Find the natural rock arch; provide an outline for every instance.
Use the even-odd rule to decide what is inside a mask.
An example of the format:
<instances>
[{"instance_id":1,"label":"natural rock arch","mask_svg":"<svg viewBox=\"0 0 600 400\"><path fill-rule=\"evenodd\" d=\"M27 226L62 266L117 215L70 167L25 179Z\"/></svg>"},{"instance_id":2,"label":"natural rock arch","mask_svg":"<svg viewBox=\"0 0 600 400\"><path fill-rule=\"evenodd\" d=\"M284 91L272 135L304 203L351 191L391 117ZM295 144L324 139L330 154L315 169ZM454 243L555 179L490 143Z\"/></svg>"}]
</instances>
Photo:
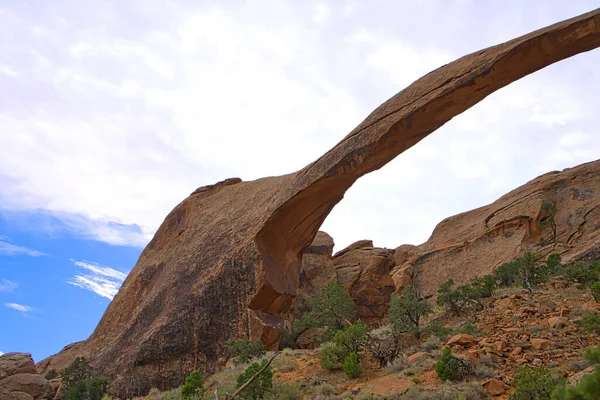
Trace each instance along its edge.
<instances>
[{"instance_id":1,"label":"natural rock arch","mask_svg":"<svg viewBox=\"0 0 600 400\"><path fill-rule=\"evenodd\" d=\"M53 368L61 370L79 355L90 357L92 363L114 379L114 390L128 396L145 393L151 386L165 388L177 385L190 369L200 366L208 370L224 360L221 356L225 339L249 331L252 338L260 338L268 346L275 346L282 328L283 320L296 292L303 248L309 245L329 212L343 197L346 190L360 177L381 167L453 118L504 86L553 63L600 46L600 9L463 57L424 76L384 103L338 144L316 161L296 173L248 182L233 179L198 189L171 212L146 248L94 332L87 341L76 343L37 365L41 373Z\"/></svg>"}]
</instances>

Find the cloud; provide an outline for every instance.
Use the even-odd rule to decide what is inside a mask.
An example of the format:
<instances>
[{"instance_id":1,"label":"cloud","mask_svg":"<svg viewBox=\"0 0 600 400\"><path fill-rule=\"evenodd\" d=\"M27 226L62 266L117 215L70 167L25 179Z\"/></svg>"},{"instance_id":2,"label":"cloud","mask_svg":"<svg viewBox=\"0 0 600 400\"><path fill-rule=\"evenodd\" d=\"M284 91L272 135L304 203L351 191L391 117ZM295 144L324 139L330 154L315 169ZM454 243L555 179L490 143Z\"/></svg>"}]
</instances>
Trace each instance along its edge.
<instances>
[{"instance_id":1,"label":"cloud","mask_svg":"<svg viewBox=\"0 0 600 400\"><path fill-rule=\"evenodd\" d=\"M17 289L19 283L12 281L3 278L0 282L0 292L10 293L15 292L13 291Z\"/></svg>"},{"instance_id":2,"label":"cloud","mask_svg":"<svg viewBox=\"0 0 600 400\"><path fill-rule=\"evenodd\" d=\"M0 240L0 255L9 256L27 255L34 257L44 256L47 254L25 247L19 246Z\"/></svg>"},{"instance_id":3,"label":"cloud","mask_svg":"<svg viewBox=\"0 0 600 400\"><path fill-rule=\"evenodd\" d=\"M378 105L423 74L459 56L595 8L594 0L566 3L555 0L536 6L513 0L484 8L475 0L398 2L381 7L359 2L313 1L245 2L229 7L227 2L117 2L94 0L65 7L42 3L37 14L18 3L2 9L1 36L20 38L6 43L0 63L0 85L7 95L0 99L0 125L6 134L0 135L0 205L14 213L42 210L60 219L63 232L111 244L144 247L169 211L196 188L235 175L247 180L297 171L332 147ZM459 117L382 169L358 181L328 218L324 227L341 247L361 238L372 238L377 245L393 246L424 241L438 221L454 213L485 204L539 174L588 161L600 155L600 140L591 127L599 126L596 94L600 89L600 52L595 50L543 70L500 91Z\"/></svg>"},{"instance_id":4,"label":"cloud","mask_svg":"<svg viewBox=\"0 0 600 400\"><path fill-rule=\"evenodd\" d=\"M0 352L0 356L2 356L4 354L1 350Z\"/></svg>"},{"instance_id":5,"label":"cloud","mask_svg":"<svg viewBox=\"0 0 600 400\"><path fill-rule=\"evenodd\" d=\"M127 276L127 274L112 268L85 261L70 260L77 266L85 270L87 272L78 274L71 278L67 283L95 293L110 300L112 300L118 291L121 285Z\"/></svg>"},{"instance_id":6,"label":"cloud","mask_svg":"<svg viewBox=\"0 0 600 400\"><path fill-rule=\"evenodd\" d=\"M31 307L16 303L4 303L5 306L9 308L13 309L17 311L23 312L24 313L29 312L33 309Z\"/></svg>"}]
</instances>

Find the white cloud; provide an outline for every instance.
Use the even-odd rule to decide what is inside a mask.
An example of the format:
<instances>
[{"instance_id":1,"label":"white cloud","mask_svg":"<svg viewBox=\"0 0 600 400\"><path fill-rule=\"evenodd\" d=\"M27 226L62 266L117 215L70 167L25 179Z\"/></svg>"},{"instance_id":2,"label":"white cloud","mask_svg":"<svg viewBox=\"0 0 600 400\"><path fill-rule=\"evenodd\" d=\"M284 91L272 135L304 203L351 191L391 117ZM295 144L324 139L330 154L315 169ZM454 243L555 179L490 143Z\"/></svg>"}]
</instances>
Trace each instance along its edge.
<instances>
[{"instance_id":1,"label":"white cloud","mask_svg":"<svg viewBox=\"0 0 600 400\"><path fill-rule=\"evenodd\" d=\"M34 257L44 256L47 254L25 247L16 245L0 240L0 255L9 256L27 255Z\"/></svg>"},{"instance_id":2,"label":"white cloud","mask_svg":"<svg viewBox=\"0 0 600 400\"><path fill-rule=\"evenodd\" d=\"M4 278L0 280L0 292L11 293L18 288L18 283L10 280Z\"/></svg>"},{"instance_id":3,"label":"white cloud","mask_svg":"<svg viewBox=\"0 0 600 400\"><path fill-rule=\"evenodd\" d=\"M0 352L0 356L2 356L4 354L1 350Z\"/></svg>"},{"instance_id":4,"label":"white cloud","mask_svg":"<svg viewBox=\"0 0 600 400\"><path fill-rule=\"evenodd\" d=\"M67 283L95 293L110 300L116 295L127 274L112 268L98 265L98 264L86 261L82 261L70 260L77 266L86 270L85 273L78 274L71 278Z\"/></svg>"},{"instance_id":5,"label":"white cloud","mask_svg":"<svg viewBox=\"0 0 600 400\"><path fill-rule=\"evenodd\" d=\"M0 36L19 38L5 44L0 65L0 84L8 95L0 99L0 206L13 212L43 210L62 220L65 228L78 236L115 244L140 247L146 244L170 210L197 187L236 175L246 180L292 172L315 160L354 128L372 109L420 76L456 57L593 8L593 0L567 4L556 0L533 6L510 0L483 13L478 2L466 0L450 4L437 0L392 3L384 8L356 2L313 1L305 2L255 0L229 8L225 2L173 2L150 3L137 0L117 3L93 0L66 8L41 4L39 13L32 14L17 4L4 10ZM381 170L359 180L323 226L341 247L364 237L389 247L426 240L436 223L454 213L485 204L536 175L588 161L600 155L600 140L590 127L598 126L596 93L600 92L600 52L594 51L539 72L500 91L456 119ZM107 283L74 278L72 283L96 289L109 299L115 287ZM435 27L422 21L436 21Z\"/></svg>"},{"instance_id":6,"label":"white cloud","mask_svg":"<svg viewBox=\"0 0 600 400\"><path fill-rule=\"evenodd\" d=\"M24 313L29 312L32 310L31 307L16 303L5 303L3 304L7 307Z\"/></svg>"}]
</instances>

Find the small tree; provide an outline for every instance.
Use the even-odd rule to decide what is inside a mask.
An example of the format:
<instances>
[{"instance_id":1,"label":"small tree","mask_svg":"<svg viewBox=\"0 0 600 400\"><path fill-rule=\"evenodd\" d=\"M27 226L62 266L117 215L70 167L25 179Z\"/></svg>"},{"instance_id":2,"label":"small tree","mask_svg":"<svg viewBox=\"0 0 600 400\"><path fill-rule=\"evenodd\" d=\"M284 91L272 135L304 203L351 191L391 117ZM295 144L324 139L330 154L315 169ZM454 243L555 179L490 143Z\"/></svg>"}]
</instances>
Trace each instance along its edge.
<instances>
[{"instance_id":1,"label":"small tree","mask_svg":"<svg viewBox=\"0 0 600 400\"><path fill-rule=\"evenodd\" d=\"M466 360L455 357L449 347L446 347L443 352L442 356L439 361L436 362L435 369L438 376L443 382L447 380L454 381L465 380L471 372L472 368L471 363Z\"/></svg>"},{"instance_id":2,"label":"small tree","mask_svg":"<svg viewBox=\"0 0 600 400\"><path fill-rule=\"evenodd\" d=\"M359 357L357 353L353 352L347 354L344 360L343 367L345 373L348 378L354 379L360 376L364 371L364 369L360 363Z\"/></svg>"},{"instance_id":3,"label":"small tree","mask_svg":"<svg viewBox=\"0 0 600 400\"><path fill-rule=\"evenodd\" d=\"M377 359L381 368L398 357L402 348L403 343L401 339L402 334L393 329L390 325L376 330L373 330L366 335L364 343L364 348L376 359Z\"/></svg>"},{"instance_id":4,"label":"small tree","mask_svg":"<svg viewBox=\"0 0 600 400\"><path fill-rule=\"evenodd\" d=\"M541 258L539 255L529 252L528 252L514 261L518 264L518 268L516 274L517 283L528 290L532 294L534 289L539 284L545 282L548 278L551 271L547 264L539 262Z\"/></svg>"},{"instance_id":5,"label":"small tree","mask_svg":"<svg viewBox=\"0 0 600 400\"><path fill-rule=\"evenodd\" d=\"M97 376L85 358L81 357L77 357L71 365L63 370L62 375L62 380L64 387L64 391L63 400L101 400L108 387L108 382L106 378Z\"/></svg>"},{"instance_id":6,"label":"small tree","mask_svg":"<svg viewBox=\"0 0 600 400\"><path fill-rule=\"evenodd\" d=\"M518 263L514 261L507 263L505 263L496 268L493 273L493 277L499 287L508 287L516 284L517 279L517 270L521 267Z\"/></svg>"},{"instance_id":7,"label":"small tree","mask_svg":"<svg viewBox=\"0 0 600 400\"><path fill-rule=\"evenodd\" d=\"M51 369L46 375L45 377L47 380L51 380L57 378L59 375L55 369Z\"/></svg>"},{"instance_id":8,"label":"small tree","mask_svg":"<svg viewBox=\"0 0 600 400\"><path fill-rule=\"evenodd\" d=\"M545 227L549 226L552 230L552 234L551 241L554 242L556 241L557 233L557 228L556 226L555 217L558 212L558 210L554 204L550 202L544 202L541 207L541 210L547 213L547 216L540 220L540 224Z\"/></svg>"},{"instance_id":9,"label":"small tree","mask_svg":"<svg viewBox=\"0 0 600 400\"><path fill-rule=\"evenodd\" d=\"M474 311L483 309L484 305L480 299L489 297L493 294L494 286L494 280L492 276L487 275L480 277L474 277L466 284L453 288L454 281L451 278L439 287L438 292L437 304L441 306L446 306L449 310L458 315L467 310Z\"/></svg>"},{"instance_id":10,"label":"small tree","mask_svg":"<svg viewBox=\"0 0 600 400\"><path fill-rule=\"evenodd\" d=\"M251 383L238 394L246 400L262 400L272 387L273 385L272 379L273 375L271 366L268 366L260 375L256 377L252 383ZM238 376L236 388L239 388L247 382L267 364L268 360L263 360L261 364L255 362L250 365L243 373Z\"/></svg>"},{"instance_id":11,"label":"small tree","mask_svg":"<svg viewBox=\"0 0 600 400\"><path fill-rule=\"evenodd\" d=\"M600 282L596 282L590 286L590 288L592 295L597 303L600 303Z\"/></svg>"},{"instance_id":12,"label":"small tree","mask_svg":"<svg viewBox=\"0 0 600 400\"><path fill-rule=\"evenodd\" d=\"M407 285L400 296L392 296L390 303L389 314L389 320L393 329L398 333L412 333L416 338L420 338L420 329L422 317L432 312L430 305L426 299L420 296L412 285Z\"/></svg>"},{"instance_id":13,"label":"small tree","mask_svg":"<svg viewBox=\"0 0 600 400\"><path fill-rule=\"evenodd\" d=\"M359 320L350 325L343 330L336 333L333 340L338 350L339 354L341 354L342 360L348 354L353 352L358 354L363 346L368 329L367 325L363 321Z\"/></svg>"},{"instance_id":14,"label":"small tree","mask_svg":"<svg viewBox=\"0 0 600 400\"><path fill-rule=\"evenodd\" d=\"M226 342L226 353L229 358L232 358L235 365L245 364L253 358L261 356L264 352L264 347L261 341L257 340L253 344L245 334L242 338L238 339L233 338Z\"/></svg>"},{"instance_id":15,"label":"small tree","mask_svg":"<svg viewBox=\"0 0 600 400\"><path fill-rule=\"evenodd\" d=\"M199 398L204 395L204 390L203 386L204 384L204 380L202 375L200 371L194 370L187 376L185 380L185 384L181 388L181 395L183 399L187 400L188 399Z\"/></svg>"},{"instance_id":16,"label":"small tree","mask_svg":"<svg viewBox=\"0 0 600 400\"><path fill-rule=\"evenodd\" d=\"M350 321L356 317L356 307L346 287L330 283L324 287L319 295L315 296L309 296L306 301L311 310L303 314L303 316L296 323L299 333L307 329L317 327L326 327L327 331L322 335L321 340L324 341L329 340Z\"/></svg>"},{"instance_id":17,"label":"small tree","mask_svg":"<svg viewBox=\"0 0 600 400\"><path fill-rule=\"evenodd\" d=\"M553 391L561 381L552 377L551 372L542 366L535 368L528 366L526 366L519 369L513 378L512 385L516 390L509 396L510 400L529 400L533 399L544 400L550 400Z\"/></svg>"}]
</instances>

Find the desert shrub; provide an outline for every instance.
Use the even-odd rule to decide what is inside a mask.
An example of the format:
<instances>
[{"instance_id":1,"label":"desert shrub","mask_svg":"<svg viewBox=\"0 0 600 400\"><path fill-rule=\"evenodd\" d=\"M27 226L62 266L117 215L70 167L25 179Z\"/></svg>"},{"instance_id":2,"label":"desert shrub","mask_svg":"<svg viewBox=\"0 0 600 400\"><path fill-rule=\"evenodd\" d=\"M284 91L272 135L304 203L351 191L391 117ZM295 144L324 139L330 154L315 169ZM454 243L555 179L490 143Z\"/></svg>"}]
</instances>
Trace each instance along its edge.
<instances>
[{"instance_id":1,"label":"desert shrub","mask_svg":"<svg viewBox=\"0 0 600 400\"><path fill-rule=\"evenodd\" d=\"M469 321L463 324L457 331L457 332L477 336L482 334L481 330L473 323Z\"/></svg>"},{"instance_id":2,"label":"desert shrub","mask_svg":"<svg viewBox=\"0 0 600 400\"><path fill-rule=\"evenodd\" d=\"M344 359L343 366L344 372L346 376L352 379L356 378L361 375L365 371L361 364L358 354L354 352L350 352L352 353L347 354Z\"/></svg>"},{"instance_id":3,"label":"desert shrub","mask_svg":"<svg viewBox=\"0 0 600 400\"><path fill-rule=\"evenodd\" d=\"M400 334L394 330L389 325L370 331L364 338L363 346L373 357L379 361L380 367L384 367L398 356L403 345Z\"/></svg>"},{"instance_id":4,"label":"desert shrub","mask_svg":"<svg viewBox=\"0 0 600 400\"><path fill-rule=\"evenodd\" d=\"M470 373L472 366L468 361L455 357L452 353L451 349L448 347L444 349L441 359L435 364L435 369L438 376L443 382L447 380L454 381L465 380Z\"/></svg>"},{"instance_id":5,"label":"desert shrub","mask_svg":"<svg viewBox=\"0 0 600 400\"><path fill-rule=\"evenodd\" d=\"M176 388L162 393L162 398L159 400L182 400L180 388Z\"/></svg>"},{"instance_id":6,"label":"desert shrub","mask_svg":"<svg viewBox=\"0 0 600 400\"><path fill-rule=\"evenodd\" d=\"M51 380L57 378L59 375L55 369L52 369L48 371L48 372L45 376L45 377L47 380Z\"/></svg>"},{"instance_id":7,"label":"desert shrub","mask_svg":"<svg viewBox=\"0 0 600 400\"><path fill-rule=\"evenodd\" d=\"M600 336L600 317L595 314L587 314L582 317L582 319L576 322L577 326L582 333L588 333L593 332Z\"/></svg>"},{"instance_id":8,"label":"desert shrub","mask_svg":"<svg viewBox=\"0 0 600 400\"><path fill-rule=\"evenodd\" d=\"M445 339L453 332L452 329L448 328L444 326L440 323L436 321L434 321L430 323L423 329L425 332L429 332L441 339L443 340Z\"/></svg>"},{"instance_id":9,"label":"desert shrub","mask_svg":"<svg viewBox=\"0 0 600 400\"><path fill-rule=\"evenodd\" d=\"M338 353L342 360L348 353L359 353L364 342L368 329L367 325L363 321L359 320L335 334L333 341L338 350Z\"/></svg>"},{"instance_id":10,"label":"desert shrub","mask_svg":"<svg viewBox=\"0 0 600 400\"><path fill-rule=\"evenodd\" d=\"M584 285L589 287L592 283L600 282L600 260L590 263L573 263L568 265L564 267L564 273L567 278L572 281L576 283L580 283Z\"/></svg>"},{"instance_id":11,"label":"desert shrub","mask_svg":"<svg viewBox=\"0 0 600 400\"><path fill-rule=\"evenodd\" d=\"M517 258L514 262L517 267L515 271L515 283L532 293L534 288L541 283L546 282L549 276L551 276L556 263L556 257L551 258L544 263L541 260L541 256L527 251L522 257Z\"/></svg>"},{"instance_id":12,"label":"desert shrub","mask_svg":"<svg viewBox=\"0 0 600 400\"><path fill-rule=\"evenodd\" d=\"M507 287L512 286L516 284L516 272L519 268L519 264L514 261L505 263L496 268L493 273L493 277L499 287Z\"/></svg>"},{"instance_id":13,"label":"desert shrub","mask_svg":"<svg viewBox=\"0 0 600 400\"><path fill-rule=\"evenodd\" d=\"M287 348L294 349L298 347L296 342L298 337L298 333L285 328L282 334L279 345L279 350L283 350Z\"/></svg>"},{"instance_id":14,"label":"desert shrub","mask_svg":"<svg viewBox=\"0 0 600 400\"><path fill-rule=\"evenodd\" d=\"M101 400L108 387L108 380L103 377L97 376L95 372L91 367L86 359L82 357L77 357L70 366L64 369L61 376L64 387L63 400Z\"/></svg>"},{"instance_id":15,"label":"desert shrub","mask_svg":"<svg viewBox=\"0 0 600 400\"><path fill-rule=\"evenodd\" d=\"M197 370L194 370L186 377L184 385L181 388L181 395L184 400L196 398L201 397L204 393L204 379L201 372Z\"/></svg>"},{"instance_id":16,"label":"desert shrub","mask_svg":"<svg viewBox=\"0 0 600 400\"><path fill-rule=\"evenodd\" d=\"M509 396L510 400L529 400L533 399L546 400L550 400L553 391L561 381L559 381L553 377L549 370L542 366L536 367L525 366L518 369L513 379L512 385L516 390Z\"/></svg>"},{"instance_id":17,"label":"desert shrub","mask_svg":"<svg viewBox=\"0 0 600 400\"><path fill-rule=\"evenodd\" d=\"M590 287L591 292L596 302L600 302L600 282L595 282L597 283L593 283Z\"/></svg>"},{"instance_id":18,"label":"desert shrub","mask_svg":"<svg viewBox=\"0 0 600 400\"><path fill-rule=\"evenodd\" d=\"M419 339L421 321L422 317L432 312L430 304L426 299L419 295L413 286L410 285L405 288L400 296L392 296L389 309L389 321L393 330L399 333L410 333Z\"/></svg>"},{"instance_id":19,"label":"desert shrub","mask_svg":"<svg viewBox=\"0 0 600 400\"><path fill-rule=\"evenodd\" d=\"M288 354L284 351L281 355L274 359L272 363L273 368L281 372L289 372L298 369L298 363L296 359L292 354Z\"/></svg>"},{"instance_id":20,"label":"desert shrub","mask_svg":"<svg viewBox=\"0 0 600 400\"><path fill-rule=\"evenodd\" d=\"M431 351L439 348L442 343L442 340L437 336L430 336L424 343L419 346L420 349L424 351Z\"/></svg>"},{"instance_id":21,"label":"desert shrub","mask_svg":"<svg viewBox=\"0 0 600 400\"><path fill-rule=\"evenodd\" d=\"M300 400L304 397L300 389L300 385L297 383L275 382L270 393L266 398L268 400Z\"/></svg>"},{"instance_id":22,"label":"desert shrub","mask_svg":"<svg viewBox=\"0 0 600 400\"><path fill-rule=\"evenodd\" d=\"M336 391L334 387L330 384L326 383L322 383L324 384L317 385L315 389L316 394L323 396L330 396L334 395Z\"/></svg>"},{"instance_id":23,"label":"desert shrub","mask_svg":"<svg viewBox=\"0 0 600 400\"><path fill-rule=\"evenodd\" d=\"M333 370L339 367L340 359L340 355L337 346L333 343L328 342L323 344L320 349L318 353L318 358L320 362L321 367L328 370Z\"/></svg>"},{"instance_id":24,"label":"desert shrub","mask_svg":"<svg viewBox=\"0 0 600 400\"><path fill-rule=\"evenodd\" d=\"M264 352L264 347L261 341L259 339L253 343L249 340L248 336L244 335L241 339L231 339L226 342L226 353L229 358L233 358L234 365L246 364L253 358L261 356Z\"/></svg>"},{"instance_id":25,"label":"desert shrub","mask_svg":"<svg viewBox=\"0 0 600 400\"><path fill-rule=\"evenodd\" d=\"M589 349L584 353L584 357L587 363L591 365L596 365L595 371L591 374L584 376L576 386L566 386L563 384L558 385L554 390L552 396L552 400L585 400L600 399L600 369L598 366L600 363L600 347L593 349Z\"/></svg>"},{"instance_id":26,"label":"desert shrub","mask_svg":"<svg viewBox=\"0 0 600 400\"><path fill-rule=\"evenodd\" d=\"M385 374L388 375L393 373L400 372L404 371L410 364L408 361L407 356L403 354L402 354L400 355L399 355L388 363L385 369Z\"/></svg>"},{"instance_id":27,"label":"desert shrub","mask_svg":"<svg viewBox=\"0 0 600 400\"><path fill-rule=\"evenodd\" d=\"M437 387L433 390L427 389L426 386L419 386L419 385L411 387L404 395L400 397L403 400L478 400L489 399L488 395L483 390L480 384L476 382L466 382L468 383L454 384L451 386Z\"/></svg>"},{"instance_id":28,"label":"desert shrub","mask_svg":"<svg viewBox=\"0 0 600 400\"><path fill-rule=\"evenodd\" d=\"M256 379L243 390L240 393L240 397L249 400L256 400L263 399L265 396L271 389L273 385L272 381L273 375L271 367L269 365ZM267 360L265 359L260 364L256 362L252 363L243 373L238 376L236 388L239 388L248 381L267 364Z\"/></svg>"},{"instance_id":29,"label":"desert shrub","mask_svg":"<svg viewBox=\"0 0 600 400\"><path fill-rule=\"evenodd\" d=\"M480 379L485 379L492 378L494 375L495 368L485 363L477 362L474 367L473 370L472 375Z\"/></svg>"},{"instance_id":30,"label":"desert shrub","mask_svg":"<svg viewBox=\"0 0 600 400\"><path fill-rule=\"evenodd\" d=\"M326 327L327 331L322 336L319 340L324 341L331 340L337 331L342 329L347 322L353 320L356 316L356 307L346 287L342 285L338 285L330 283L323 288L320 294L313 296L309 296L306 301L311 310L304 314L296 323L298 332L302 332L307 329L318 327Z\"/></svg>"}]
</instances>

